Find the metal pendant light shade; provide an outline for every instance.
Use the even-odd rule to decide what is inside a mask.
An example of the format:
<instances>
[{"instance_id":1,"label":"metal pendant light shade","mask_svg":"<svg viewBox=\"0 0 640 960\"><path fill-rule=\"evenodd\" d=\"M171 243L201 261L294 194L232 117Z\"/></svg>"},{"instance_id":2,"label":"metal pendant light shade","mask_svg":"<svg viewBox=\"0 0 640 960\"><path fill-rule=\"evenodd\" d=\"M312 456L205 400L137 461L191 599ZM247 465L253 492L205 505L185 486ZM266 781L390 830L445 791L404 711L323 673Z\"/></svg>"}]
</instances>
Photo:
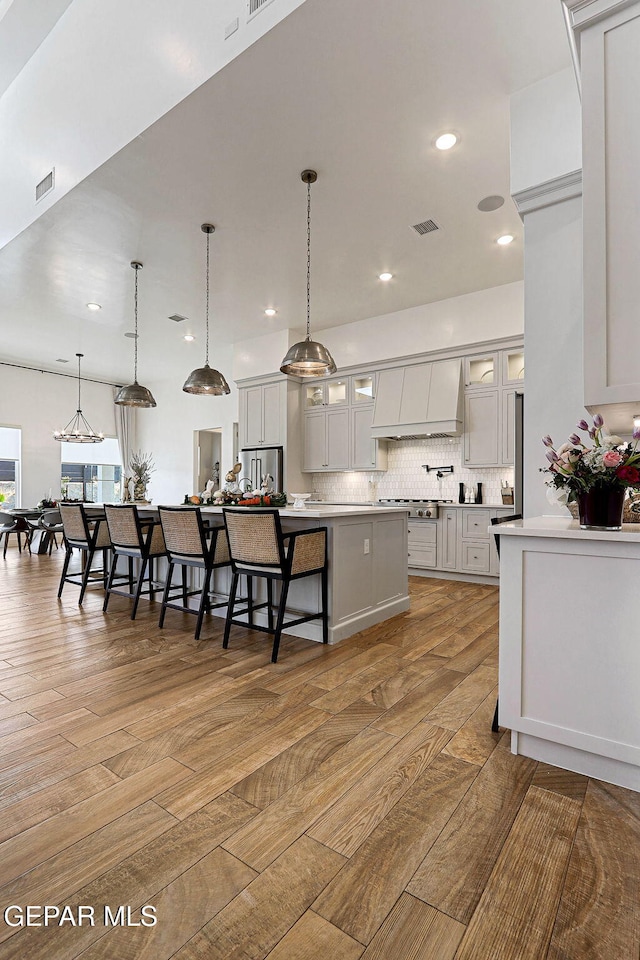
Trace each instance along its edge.
<instances>
[{"instance_id":1,"label":"metal pendant light shade","mask_svg":"<svg viewBox=\"0 0 640 960\"><path fill-rule=\"evenodd\" d=\"M75 415L61 432L57 430L54 433L54 439L61 442L84 443L101 443L104 439L104 435L93 430L84 416L81 407L81 383L80 364L83 354L77 352L78 362L78 407Z\"/></svg>"},{"instance_id":2,"label":"metal pendant light shade","mask_svg":"<svg viewBox=\"0 0 640 960\"><path fill-rule=\"evenodd\" d=\"M229 394L230 388L224 376L217 370L209 367L209 293L210 271L210 235L216 230L212 224L206 223L201 225L201 230L206 236L206 307L205 311L206 331L206 346L205 365L192 371L183 385L183 391L193 395L217 396Z\"/></svg>"},{"instance_id":3,"label":"metal pendant light shade","mask_svg":"<svg viewBox=\"0 0 640 960\"><path fill-rule=\"evenodd\" d=\"M312 340L310 330L310 194L311 184L318 180L316 171L308 169L302 172L301 177L302 181L307 184L307 299L306 338L291 347L284 358L280 367L281 372L287 375L305 378L315 378L329 376L337 371L336 365L330 353L324 345L319 342Z\"/></svg>"},{"instance_id":4,"label":"metal pendant light shade","mask_svg":"<svg viewBox=\"0 0 640 960\"><path fill-rule=\"evenodd\" d=\"M149 389L139 384L137 380L138 334L138 272L144 265L138 261L132 261L130 265L135 271L134 310L135 327L134 332L134 382L121 388L115 398L114 404L142 408L156 407L156 402Z\"/></svg>"}]
</instances>

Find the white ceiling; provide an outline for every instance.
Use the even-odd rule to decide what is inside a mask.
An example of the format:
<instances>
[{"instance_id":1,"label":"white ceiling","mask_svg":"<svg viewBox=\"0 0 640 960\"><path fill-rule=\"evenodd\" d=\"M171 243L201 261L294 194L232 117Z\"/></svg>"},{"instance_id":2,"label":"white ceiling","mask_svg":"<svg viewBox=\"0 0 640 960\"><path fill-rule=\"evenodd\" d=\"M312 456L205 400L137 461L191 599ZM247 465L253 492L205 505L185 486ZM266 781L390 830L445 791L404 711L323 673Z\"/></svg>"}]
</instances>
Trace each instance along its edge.
<instances>
[{"instance_id":1,"label":"white ceiling","mask_svg":"<svg viewBox=\"0 0 640 960\"><path fill-rule=\"evenodd\" d=\"M559 0L353 0L307 0L295 12L76 187L0 252L1 358L61 370L56 361L84 351L83 373L121 382L132 379L132 341L123 337L133 326L133 274L128 261L139 258L145 265L140 275L140 380L181 373L201 364L204 347L204 220L217 225L212 240L212 337L226 343L305 323L306 199L299 172L310 165L319 171L312 193L312 327L317 330L517 280L522 276L522 227L509 195L509 94L571 64ZM461 143L448 154L433 149L434 135L453 128L461 134ZM503 194L505 206L491 213L479 213L477 203L488 194ZM420 238L409 226L433 217L442 231ZM495 238L508 231L517 238L509 247L497 247ZM376 279L383 269L395 274L389 285ZM176 312L190 319L179 326L166 318ZM89 300L103 304L95 315L85 308ZM197 335L192 345L181 340L185 331ZM262 312L270 305L279 312L270 320Z\"/></svg>"}]
</instances>

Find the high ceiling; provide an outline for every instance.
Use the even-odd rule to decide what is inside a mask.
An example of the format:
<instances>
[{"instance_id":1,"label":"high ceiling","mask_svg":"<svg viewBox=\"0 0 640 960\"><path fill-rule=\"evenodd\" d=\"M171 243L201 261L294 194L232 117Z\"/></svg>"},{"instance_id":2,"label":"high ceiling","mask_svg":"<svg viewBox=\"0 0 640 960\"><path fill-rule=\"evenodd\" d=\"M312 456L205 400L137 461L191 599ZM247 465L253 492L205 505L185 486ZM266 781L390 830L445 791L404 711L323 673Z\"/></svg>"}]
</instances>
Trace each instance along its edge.
<instances>
[{"instance_id":1,"label":"high ceiling","mask_svg":"<svg viewBox=\"0 0 640 960\"><path fill-rule=\"evenodd\" d=\"M213 222L211 314L214 340L229 343L305 323L306 195L299 173L309 165L319 172L312 190L312 325L317 330L517 280L522 277L522 229L509 193L509 94L571 65L559 0L340 0L307 0L296 11L87 178L0 251L1 358L61 370L56 361L84 351L83 373L123 383L131 378L133 307L133 258L145 263L140 276L140 369L145 380L200 365L204 346L204 220ZM462 136L459 144L447 154L433 148L434 136L452 128ZM491 213L478 212L477 202L492 193L506 197L503 207ZM440 231L420 237L410 226L430 218ZM495 239L507 231L517 238L509 247L497 247ZM395 275L388 285L376 279L386 269ZM167 318L176 312L189 318L179 325ZM86 309L89 300L103 305L95 314ZM275 318L264 317L265 307L277 308ZM196 334L194 343L183 342L184 333Z\"/></svg>"}]
</instances>

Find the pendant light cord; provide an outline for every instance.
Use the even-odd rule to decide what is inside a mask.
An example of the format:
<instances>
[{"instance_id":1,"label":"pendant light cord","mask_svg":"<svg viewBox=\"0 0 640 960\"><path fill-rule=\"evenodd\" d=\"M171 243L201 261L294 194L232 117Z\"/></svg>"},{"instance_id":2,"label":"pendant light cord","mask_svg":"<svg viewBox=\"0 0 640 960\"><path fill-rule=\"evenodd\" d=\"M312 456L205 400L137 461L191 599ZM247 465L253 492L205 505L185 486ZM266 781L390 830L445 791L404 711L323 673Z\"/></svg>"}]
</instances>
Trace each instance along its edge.
<instances>
[{"instance_id":1,"label":"pendant light cord","mask_svg":"<svg viewBox=\"0 0 640 960\"><path fill-rule=\"evenodd\" d=\"M81 371L80 373L81 354L77 354L78 358L78 407L77 412L81 414Z\"/></svg>"},{"instance_id":2,"label":"pendant light cord","mask_svg":"<svg viewBox=\"0 0 640 960\"><path fill-rule=\"evenodd\" d=\"M311 252L311 229L310 225L311 217L311 182L309 179L307 182L307 297L306 308L307 312L306 331L306 340L311 341L310 330L310 274Z\"/></svg>"},{"instance_id":3,"label":"pendant light cord","mask_svg":"<svg viewBox=\"0 0 640 960\"><path fill-rule=\"evenodd\" d=\"M134 383L137 383L138 342L138 278L139 266L134 267L135 275L134 309L135 324L134 325Z\"/></svg>"},{"instance_id":4,"label":"pendant light cord","mask_svg":"<svg viewBox=\"0 0 640 960\"><path fill-rule=\"evenodd\" d=\"M206 308L205 312L206 330L205 366L208 366L209 360L209 302L210 274L210 232L206 232Z\"/></svg>"}]
</instances>

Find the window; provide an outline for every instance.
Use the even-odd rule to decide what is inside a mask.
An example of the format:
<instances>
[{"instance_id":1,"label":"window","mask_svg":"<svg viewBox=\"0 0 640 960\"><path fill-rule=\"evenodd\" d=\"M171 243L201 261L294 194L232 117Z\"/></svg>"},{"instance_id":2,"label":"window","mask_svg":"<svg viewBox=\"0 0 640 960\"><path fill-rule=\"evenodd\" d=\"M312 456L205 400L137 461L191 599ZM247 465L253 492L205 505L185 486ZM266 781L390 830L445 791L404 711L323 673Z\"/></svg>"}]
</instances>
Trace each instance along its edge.
<instances>
[{"instance_id":1,"label":"window","mask_svg":"<svg viewBox=\"0 0 640 960\"><path fill-rule=\"evenodd\" d=\"M0 427L0 508L11 509L20 505L20 458L21 432L20 428Z\"/></svg>"},{"instance_id":2,"label":"window","mask_svg":"<svg viewBox=\"0 0 640 960\"><path fill-rule=\"evenodd\" d=\"M88 445L68 443L61 443L61 494L63 499L99 503L110 503L121 499L121 472L119 449L117 439L106 438L102 443L93 445L87 450Z\"/></svg>"}]
</instances>

